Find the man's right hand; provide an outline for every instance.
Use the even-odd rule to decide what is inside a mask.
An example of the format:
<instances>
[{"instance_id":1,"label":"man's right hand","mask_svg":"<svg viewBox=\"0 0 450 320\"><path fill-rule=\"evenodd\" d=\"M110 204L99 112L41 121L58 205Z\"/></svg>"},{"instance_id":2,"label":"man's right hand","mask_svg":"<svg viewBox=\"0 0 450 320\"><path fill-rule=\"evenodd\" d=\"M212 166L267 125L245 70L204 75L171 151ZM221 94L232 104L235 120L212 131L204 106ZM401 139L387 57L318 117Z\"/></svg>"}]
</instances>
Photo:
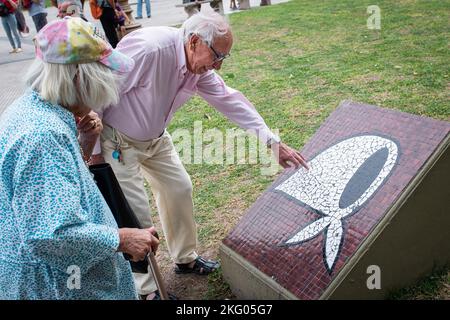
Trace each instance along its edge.
<instances>
[{"instance_id":1,"label":"man's right hand","mask_svg":"<svg viewBox=\"0 0 450 320\"><path fill-rule=\"evenodd\" d=\"M105 161L104 157L100 154L95 154L97 155L92 155L89 164L92 165L98 164L105 163Z\"/></svg>"},{"instance_id":2,"label":"man's right hand","mask_svg":"<svg viewBox=\"0 0 450 320\"><path fill-rule=\"evenodd\" d=\"M136 262L143 260L150 251L156 252L159 244L159 241L154 235L156 232L154 227L145 229L129 228L121 228L118 230L119 232L120 243L117 251L129 254L131 256L131 260Z\"/></svg>"}]
</instances>

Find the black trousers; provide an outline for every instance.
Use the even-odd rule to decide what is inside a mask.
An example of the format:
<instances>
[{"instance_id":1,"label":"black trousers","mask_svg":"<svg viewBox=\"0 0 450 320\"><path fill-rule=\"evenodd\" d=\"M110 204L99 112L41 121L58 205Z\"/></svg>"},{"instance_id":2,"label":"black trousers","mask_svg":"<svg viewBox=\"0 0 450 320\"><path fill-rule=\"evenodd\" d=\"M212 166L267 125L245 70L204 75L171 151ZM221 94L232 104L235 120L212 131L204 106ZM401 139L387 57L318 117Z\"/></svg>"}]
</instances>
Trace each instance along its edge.
<instances>
[{"instance_id":1,"label":"black trousers","mask_svg":"<svg viewBox=\"0 0 450 320\"><path fill-rule=\"evenodd\" d=\"M39 32L47 23L47 14L46 12L44 13L40 13L33 16L32 15L32 19L35 25L36 31L37 32Z\"/></svg>"},{"instance_id":2,"label":"black trousers","mask_svg":"<svg viewBox=\"0 0 450 320\"><path fill-rule=\"evenodd\" d=\"M114 49L117 45L119 40L116 31L115 13L113 9L109 7L103 7L102 16L101 14L100 20L106 36L109 42Z\"/></svg>"}]
</instances>

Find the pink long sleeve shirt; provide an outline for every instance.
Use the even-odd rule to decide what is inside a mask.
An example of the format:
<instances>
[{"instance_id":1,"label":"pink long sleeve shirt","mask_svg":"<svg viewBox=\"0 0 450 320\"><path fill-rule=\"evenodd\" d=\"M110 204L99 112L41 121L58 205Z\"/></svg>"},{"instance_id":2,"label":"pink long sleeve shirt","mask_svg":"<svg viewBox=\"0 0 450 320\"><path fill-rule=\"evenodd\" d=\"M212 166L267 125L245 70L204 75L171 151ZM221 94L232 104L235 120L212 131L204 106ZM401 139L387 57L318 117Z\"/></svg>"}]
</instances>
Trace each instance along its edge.
<instances>
[{"instance_id":1,"label":"pink long sleeve shirt","mask_svg":"<svg viewBox=\"0 0 450 320\"><path fill-rule=\"evenodd\" d=\"M274 136L252 104L238 91L227 86L219 75L212 70L200 75L194 74L187 70L182 30L170 27L150 27L140 29L128 35L118 43L117 49L135 61L135 67L125 78L121 87L120 100L117 106L112 106L103 111L103 121L107 124L134 139L144 141L158 137L168 125L174 113L188 100L195 94L199 95L215 108L229 119L244 129L249 129L258 133L260 138L265 142ZM100 153L100 145L96 144L94 154Z\"/></svg>"}]
</instances>

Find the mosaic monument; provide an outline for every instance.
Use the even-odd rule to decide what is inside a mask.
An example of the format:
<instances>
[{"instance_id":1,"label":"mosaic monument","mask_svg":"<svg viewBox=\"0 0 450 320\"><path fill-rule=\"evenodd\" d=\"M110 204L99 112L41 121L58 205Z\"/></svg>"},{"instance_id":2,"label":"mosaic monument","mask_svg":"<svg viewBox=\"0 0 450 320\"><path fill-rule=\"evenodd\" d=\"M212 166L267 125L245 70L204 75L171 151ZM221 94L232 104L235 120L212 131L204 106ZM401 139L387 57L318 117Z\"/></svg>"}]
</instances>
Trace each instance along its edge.
<instances>
[{"instance_id":1,"label":"mosaic monument","mask_svg":"<svg viewBox=\"0 0 450 320\"><path fill-rule=\"evenodd\" d=\"M223 273L237 297L245 299L379 299L387 297L390 291L413 283L437 267L450 264L450 123L373 106L344 101L329 117L305 146L302 151L311 169L286 170L259 198L225 239L220 249Z\"/></svg>"}]
</instances>

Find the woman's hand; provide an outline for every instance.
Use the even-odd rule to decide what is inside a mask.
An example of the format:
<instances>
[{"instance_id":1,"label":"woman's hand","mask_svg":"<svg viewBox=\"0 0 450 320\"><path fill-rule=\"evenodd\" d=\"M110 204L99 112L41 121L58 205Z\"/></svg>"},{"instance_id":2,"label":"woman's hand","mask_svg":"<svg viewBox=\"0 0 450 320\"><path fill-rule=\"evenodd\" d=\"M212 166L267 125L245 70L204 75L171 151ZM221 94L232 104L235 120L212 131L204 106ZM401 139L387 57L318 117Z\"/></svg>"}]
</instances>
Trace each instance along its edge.
<instances>
[{"instance_id":1,"label":"woman's hand","mask_svg":"<svg viewBox=\"0 0 450 320\"><path fill-rule=\"evenodd\" d=\"M76 117L77 128L79 133L79 142L83 152L83 156L85 161L89 161L96 142L103 129L103 126L101 120L95 112L91 111L83 117Z\"/></svg>"},{"instance_id":2,"label":"woman's hand","mask_svg":"<svg viewBox=\"0 0 450 320\"><path fill-rule=\"evenodd\" d=\"M131 257L132 261L139 261L143 260L150 251L156 252L159 244L159 240L155 237L156 231L154 227L145 229L127 228L123 228L119 229L119 233L120 243L117 251L129 254Z\"/></svg>"},{"instance_id":3,"label":"woman's hand","mask_svg":"<svg viewBox=\"0 0 450 320\"><path fill-rule=\"evenodd\" d=\"M83 135L83 138L90 141L95 140L98 138L103 128L102 122L96 112L90 111L87 115L81 118L77 117L77 128L79 131L80 135Z\"/></svg>"},{"instance_id":4,"label":"woman's hand","mask_svg":"<svg viewBox=\"0 0 450 320\"><path fill-rule=\"evenodd\" d=\"M13 8L14 9L16 10L18 7L18 5L14 2L15 1L9 0L8 1Z\"/></svg>"}]
</instances>

